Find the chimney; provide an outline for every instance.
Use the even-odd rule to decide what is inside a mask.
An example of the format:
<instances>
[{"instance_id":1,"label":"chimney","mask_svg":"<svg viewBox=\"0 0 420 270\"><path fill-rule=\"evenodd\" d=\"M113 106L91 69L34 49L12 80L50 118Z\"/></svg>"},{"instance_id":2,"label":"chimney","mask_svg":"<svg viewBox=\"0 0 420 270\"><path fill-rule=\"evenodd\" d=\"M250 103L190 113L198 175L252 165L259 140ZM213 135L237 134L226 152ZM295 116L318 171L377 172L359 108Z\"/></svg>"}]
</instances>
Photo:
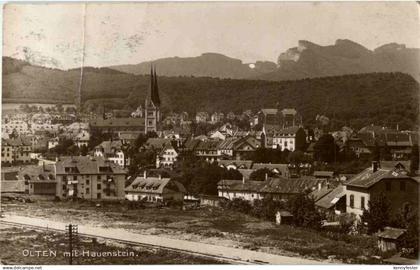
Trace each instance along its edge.
<instances>
[{"instance_id":1,"label":"chimney","mask_svg":"<svg viewBox=\"0 0 420 270\"><path fill-rule=\"evenodd\" d=\"M243 176L242 179L242 184L245 184L245 176Z\"/></svg>"},{"instance_id":2,"label":"chimney","mask_svg":"<svg viewBox=\"0 0 420 270\"><path fill-rule=\"evenodd\" d=\"M318 190L321 190L322 186L321 182L319 182L318 185Z\"/></svg>"},{"instance_id":3,"label":"chimney","mask_svg":"<svg viewBox=\"0 0 420 270\"><path fill-rule=\"evenodd\" d=\"M267 182L268 178L268 173L265 173L265 179Z\"/></svg>"},{"instance_id":4,"label":"chimney","mask_svg":"<svg viewBox=\"0 0 420 270\"><path fill-rule=\"evenodd\" d=\"M145 169L144 174L144 179L148 178L147 177L147 173Z\"/></svg>"},{"instance_id":5,"label":"chimney","mask_svg":"<svg viewBox=\"0 0 420 270\"><path fill-rule=\"evenodd\" d=\"M372 172L376 172L377 171L379 166L378 161L372 161Z\"/></svg>"},{"instance_id":6,"label":"chimney","mask_svg":"<svg viewBox=\"0 0 420 270\"><path fill-rule=\"evenodd\" d=\"M161 180L162 180L161 174L160 173L158 177L160 181Z\"/></svg>"}]
</instances>

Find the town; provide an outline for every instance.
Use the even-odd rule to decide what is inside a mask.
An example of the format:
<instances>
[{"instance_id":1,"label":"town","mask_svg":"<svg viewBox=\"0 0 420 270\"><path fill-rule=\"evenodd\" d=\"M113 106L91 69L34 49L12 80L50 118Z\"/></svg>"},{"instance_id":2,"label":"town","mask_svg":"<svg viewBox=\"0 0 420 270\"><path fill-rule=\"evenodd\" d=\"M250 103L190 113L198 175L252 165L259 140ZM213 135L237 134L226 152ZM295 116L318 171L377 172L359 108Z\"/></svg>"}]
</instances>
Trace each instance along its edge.
<instances>
[{"instance_id":1,"label":"town","mask_svg":"<svg viewBox=\"0 0 420 270\"><path fill-rule=\"evenodd\" d=\"M160 101L158 71L152 66L147 99L134 111L103 109L101 114L81 111L79 99L73 104L56 104L49 106L22 104L17 108L2 112L1 185L2 200L50 200L77 204L81 201L108 202L124 202L150 207L176 207L186 211L193 208L225 209L256 217L276 224L298 227L320 232L330 231L344 235L368 235L377 238L376 254L369 255L394 263L417 258L418 250L419 161L418 132L414 130L401 130L398 125L390 127L368 122L361 130L346 126L332 130L330 123L333 119L320 113L315 119L304 119L295 108L275 106L257 111L247 110L240 113L229 111L199 111L192 115L186 112L162 113L165 104Z\"/></svg>"}]
</instances>

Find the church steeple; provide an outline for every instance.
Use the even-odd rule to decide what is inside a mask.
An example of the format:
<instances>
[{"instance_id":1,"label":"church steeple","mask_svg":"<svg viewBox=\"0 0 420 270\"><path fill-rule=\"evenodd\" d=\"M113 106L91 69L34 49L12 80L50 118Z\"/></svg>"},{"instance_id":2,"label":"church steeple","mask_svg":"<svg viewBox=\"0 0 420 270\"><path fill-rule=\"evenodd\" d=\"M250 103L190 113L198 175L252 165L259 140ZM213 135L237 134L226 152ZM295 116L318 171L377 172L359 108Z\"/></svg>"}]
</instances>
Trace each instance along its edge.
<instances>
[{"instance_id":1,"label":"church steeple","mask_svg":"<svg viewBox=\"0 0 420 270\"><path fill-rule=\"evenodd\" d=\"M153 76L153 80L154 78L153 85L153 91L152 100L155 105L155 106L160 107L160 100L158 88L158 84L157 79L156 70L154 67Z\"/></svg>"}]
</instances>

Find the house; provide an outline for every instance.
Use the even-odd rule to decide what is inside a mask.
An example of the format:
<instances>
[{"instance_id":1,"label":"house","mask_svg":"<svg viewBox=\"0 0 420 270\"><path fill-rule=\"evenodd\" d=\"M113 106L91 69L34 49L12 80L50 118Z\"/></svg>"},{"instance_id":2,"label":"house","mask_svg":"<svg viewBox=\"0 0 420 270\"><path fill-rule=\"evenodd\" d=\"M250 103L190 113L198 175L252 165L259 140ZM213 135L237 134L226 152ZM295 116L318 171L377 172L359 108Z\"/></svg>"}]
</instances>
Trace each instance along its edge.
<instances>
[{"instance_id":1,"label":"house","mask_svg":"<svg viewBox=\"0 0 420 270\"><path fill-rule=\"evenodd\" d=\"M31 161L30 153L32 152L32 142L27 139L21 136L21 137L10 139L2 139L1 152L1 163L4 164L27 163Z\"/></svg>"},{"instance_id":2,"label":"house","mask_svg":"<svg viewBox=\"0 0 420 270\"><path fill-rule=\"evenodd\" d=\"M142 132L128 131L123 131L118 133L118 139L121 140L122 143L126 145L134 145L135 142L138 137Z\"/></svg>"},{"instance_id":3,"label":"house","mask_svg":"<svg viewBox=\"0 0 420 270\"><path fill-rule=\"evenodd\" d=\"M251 160L219 160L218 163L219 166L228 169L236 169L234 170L241 169L249 169L252 167L253 161Z\"/></svg>"},{"instance_id":4,"label":"house","mask_svg":"<svg viewBox=\"0 0 420 270\"><path fill-rule=\"evenodd\" d=\"M218 152L217 150L220 143L220 141L216 140L210 140L202 141L200 140L194 151L195 155L196 156L200 158L209 162L213 162L218 160L219 158Z\"/></svg>"},{"instance_id":5,"label":"house","mask_svg":"<svg viewBox=\"0 0 420 270\"><path fill-rule=\"evenodd\" d=\"M199 112L196 114L195 121L198 123L203 123L207 122L209 118L209 114L206 112Z\"/></svg>"},{"instance_id":6,"label":"house","mask_svg":"<svg viewBox=\"0 0 420 270\"><path fill-rule=\"evenodd\" d=\"M156 157L156 168L162 168L160 167L169 168L173 168L174 164L177 160L178 155L179 155L177 150L170 144L166 144Z\"/></svg>"},{"instance_id":7,"label":"house","mask_svg":"<svg viewBox=\"0 0 420 270\"><path fill-rule=\"evenodd\" d=\"M283 211L277 211L275 215L275 218L276 224L291 224L293 221L293 216L290 212L282 210Z\"/></svg>"},{"instance_id":8,"label":"house","mask_svg":"<svg viewBox=\"0 0 420 270\"><path fill-rule=\"evenodd\" d=\"M249 135L246 136L242 138L240 138L234 142L233 147L233 155L237 160L248 159L255 151L261 147L261 142L253 136Z\"/></svg>"},{"instance_id":9,"label":"house","mask_svg":"<svg viewBox=\"0 0 420 270\"><path fill-rule=\"evenodd\" d=\"M282 109L279 113L279 118L280 124L282 127L283 128L293 127L298 126L302 124L302 118L298 112L293 108L284 108L286 109Z\"/></svg>"},{"instance_id":10,"label":"house","mask_svg":"<svg viewBox=\"0 0 420 270\"><path fill-rule=\"evenodd\" d=\"M339 185L334 188L330 188L327 186L313 192L311 194L315 201L316 208L326 215L328 220L333 220L335 216L346 212L346 190L344 185Z\"/></svg>"},{"instance_id":11,"label":"house","mask_svg":"<svg viewBox=\"0 0 420 270\"><path fill-rule=\"evenodd\" d=\"M145 133L145 118L129 118L116 118L104 119L100 118L92 120L89 122L90 128L93 132L98 131L104 133L111 133L118 134L119 132L130 131L135 131Z\"/></svg>"},{"instance_id":12,"label":"house","mask_svg":"<svg viewBox=\"0 0 420 270\"><path fill-rule=\"evenodd\" d=\"M1 187L0 192L3 193L24 193L25 191L25 184L23 180L18 178L19 172L22 169L19 167L12 167L10 168L6 167L2 167L1 170L1 177L0 181L1 181L0 185Z\"/></svg>"},{"instance_id":13,"label":"house","mask_svg":"<svg viewBox=\"0 0 420 270\"><path fill-rule=\"evenodd\" d=\"M277 178L268 178L264 181L246 181L244 177L242 180L222 180L217 183L218 193L219 197L224 197L230 200L237 198L240 198L251 202L257 199L262 199L266 197L270 197L276 200L288 200L297 195L312 189L317 186L320 181L306 178L295 179Z\"/></svg>"},{"instance_id":14,"label":"house","mask_svg":"<svg viewBox=\"0 0 420 270\"><path fill-rule=\"evenodd\" d=\"M407 175L407 171L405 169L393 168L381 168L379 162L373 162L371 168L368 168L356 175L347 182L345 183L346 189L346 212L356 214L358 217L362 215L364 209L368 209L370 199L380 194L384 194L391 204L391 215L396 214L404 205L409 204L418 208L419 184L415 179Z\"/></svg>"},{"instance_id":15,"label":"house","mask_svg":"<svg viewBox=\"0 0 420 270\"><path fill-rule=\"evenodd\" d=\"M18 135L22 135L30 133L31 131L27 122L23 120L14 119L12 120L6 121L2 121L2 134L11 134L14 132Z\"/></svg>"},{"instance_id":16,"label":"house","mask_svg":"<svg viewBox=\"0 0 420 270\"><path fill-rule=\"evenodd\" d=\"M59 137L56 137L48 139L48 144L47 148L49 149L56 148L54 147L58 146L59 142Z\"/></svg>"},{"instance_id":17,"label":"house","mask_svg":"<svg viewBox=\"0 0 420 270\"><path fill-rule=\"evenodd\" d=\"M74 139L74 144L80 148L83 146L86 147L88 146L90 138L90 136L89 132L85 131L82 131L76 135Z\"/></svg>"},{"instance_id":18,"label":"house","mask_svg":"<svg viewBox=\"0 0 420 270\"><path fill-rule=\"evenodd\" d=\"M224 114L221 112L214 112L211 116L211 121L212 123L216 123L220 122L224 120Z\"/></svg>"},{"instance_id":19,"label":"house","mask_svg":"<svg viewBox=\"0 0 420 270\"><path fill-rule=\"evenodd\" d=\"M231 159L233 157L234 151L234 146L235 142L239 139L231 137L223 140L218 146L217 150L218 154L222 159L225 158Z\"/></svg>"},{"instance_id":20,"label":"house","mask_svg":"<svg viewBox=\"0 0 420 270\"><path fill-rule=\"evenodd\" d=\"M140 148L139 150L142 151L147 150L151 150L159 152L167 145L171 145L171 141L170 139L158 138L149 138Z\"/></svg>"},{"instance_id":21,"label":"house","mask_svg":"<svg viewBox=\"0 0 420 270\"><path fill-rule=\"evenodd\" d=\"M406 233L405 229L394 228L390 227L385 227L383 231L382 231L377 234L378 240L378 248L383 252L385 252L397 250L398 246L398 240Z\"/></svg>"},{"instance_id":22,"label":"house","mask_svg":"<svg viewBox=\"0 0 420 270\"><path fill-rule=\"evenodd\" d=\"M60 157L56 164L56 170L57 188L56 195L60 198L102 199L107 200L111 200L124 199L125 195L124 189L125 185L126 171L120 166L101 157L76 156L68 157Z\"/></svg>"},{"instance_id":23,"label":"house","mask_svg":"<svg viewBox=\"0 0 420 270\"><path fill-rule=\"evenodd\" d=\"M55 171L55 166L52 164L48 165L44 165L40 166L38 165L34 165L28 166L19 171L19 180L24 181L25 185L25 189L26 193L33 195L44 195L55 196L57 191L57 183Z\"/></svg>"},{"instance_id":24,"label":"house","mask_svg":"<svg viewBox=\"0 0 420 270\"><path fill-rule=\"evenodd\" d=\"M125 167L129 166L130 164L130 159L127 154L126 156L125 150L127 146L123 144L124 143L120 140L113 140L109 141L103 141L102 143L95 147L94 152L94 156L97 157L102 157L120 166Z\"/></svg>"},{"instance_id":25,"label":"house","mask_svg":"<svg viewBox=\"0 0 420 270\"><path fill-rule=\"evenodd\" d=\"M346 143L346 147L352 151L357 157L358 158L365 156L369 156L371 154L371 150L369 148L364 142L362 139L357 136L353 136L349 138Z\"/></svg>"},{"instance_id":26,"label":"house","mask_svg":"<svg viewBox=\"0 0 420 270\"><path fill-rule=\"evenodd\" d=\"M227 137L225 133L224 135L221 131L217 130L212 132L211 132L209 136L210 138L211 139L226 140L226 136Z\"/></svg>"},{"instance_id":27,"label":"house","mask_svg":"<svg viewBox=\"0 0 420 270\"><path fill-rule=\"evenodd\" d=\"M296 126L290 126L292 127L283 128L274 132L272 146L273 149L279 149L283 151L287 149L290 151L294 151L296 146L296 134L300 127Z\"/></svg>"},{"instance_id":28,"label":"house","mask_svg":"<svg viewBox=\"0 0 420 270\"><path fill-rule=\"evenodd\" d=\"M169 178L153 177L148 177L145 170L143 177L139 177L135 178L133 182L129 186L125 188L126 198L131 201L163 202L176 201L183 202L184 196L187 193L183 185L177 181L173 180Z\"/></svg>"}]
</instances>

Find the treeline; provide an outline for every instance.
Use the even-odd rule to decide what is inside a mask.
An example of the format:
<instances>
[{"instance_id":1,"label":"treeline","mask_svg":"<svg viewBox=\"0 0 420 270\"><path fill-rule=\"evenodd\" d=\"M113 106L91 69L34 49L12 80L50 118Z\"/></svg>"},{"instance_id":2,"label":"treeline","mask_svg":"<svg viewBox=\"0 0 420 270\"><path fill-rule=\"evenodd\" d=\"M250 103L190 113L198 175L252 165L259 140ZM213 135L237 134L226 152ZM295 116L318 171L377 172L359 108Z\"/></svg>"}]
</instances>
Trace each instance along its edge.
<instances>
[{"instance_id":1,"label":"treeline","mask_svg":"<svg viewBox=\"0 0 420 270\"><path fill-rule=\"evenodd\" d=\"M372 123L394 127L398 124L401 129L412 128L416 124L419 112L419 84L409 75L401 73L371 73L276 82L257 80L239 80L202 77L158 77L163 112L179 112L186 111L191 114L204 110L210 112L218 111L239 113L249 109L256 111L265 107L273 107L277 105L281 108L290 107L296 108L302 115L306 123L313 121L317 113L329 116L333 128L345 125L357 128ZM48 100L55 98L61 102L65 99L71 102L79 88L80 74L78 70L65 71L32 66L22 61L8 58L3 64L3 98L34 99L44 98ZM149 88L149 77L116 72L107 69L85 68L81 88L84 107L90 111L103 106L106 110L115 109L135 109L138 105L143 104Z\"/></svg>"}]
</instances>

